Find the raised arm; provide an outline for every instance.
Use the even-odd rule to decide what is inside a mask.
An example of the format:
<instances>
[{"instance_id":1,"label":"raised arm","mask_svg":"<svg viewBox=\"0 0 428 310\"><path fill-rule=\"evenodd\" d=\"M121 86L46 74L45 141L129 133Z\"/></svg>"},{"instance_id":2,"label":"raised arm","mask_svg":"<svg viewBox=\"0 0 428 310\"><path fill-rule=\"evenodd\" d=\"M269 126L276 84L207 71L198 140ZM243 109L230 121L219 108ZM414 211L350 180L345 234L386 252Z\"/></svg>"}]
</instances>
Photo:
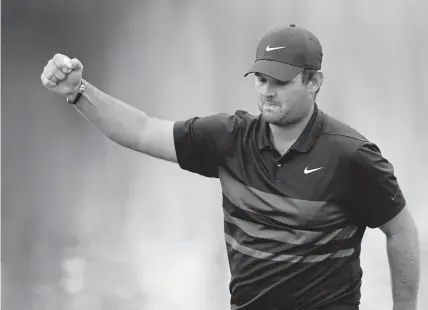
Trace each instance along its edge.
<instances>
[{"instance_id":1,"label":"raised arm","mask_svg":"<svg viewBox=\"0 0 428 310\"><path fill-rule=\"evenodd\" d=\"M85 91L79 100L76 105L76 109L97 128L109 138L113 141L123 146L151 156L173 162L177 162L176 153L173 134L174 122L150 117L143 112L103 92L82 79L83 65L78 59L69 59L66 55L56 54L46 65L41 76L41 80L44 86L49 90L68 98L71 102L76 96L81 82L85 84Z\"/></svg>"}]
</instances>

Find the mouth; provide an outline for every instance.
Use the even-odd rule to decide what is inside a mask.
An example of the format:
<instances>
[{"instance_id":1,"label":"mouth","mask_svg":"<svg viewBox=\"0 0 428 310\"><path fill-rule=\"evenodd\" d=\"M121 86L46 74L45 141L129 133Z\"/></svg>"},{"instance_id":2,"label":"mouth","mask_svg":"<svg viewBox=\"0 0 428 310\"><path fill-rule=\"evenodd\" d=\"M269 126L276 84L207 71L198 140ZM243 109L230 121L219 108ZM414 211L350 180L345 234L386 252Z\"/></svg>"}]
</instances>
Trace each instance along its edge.
<instances>
[{"instance_id":1,"label":"mouth","mask_svg":"<svg viewBox=\"0 0 428 310\"><path fill-rule=\"evenodd\" d=\"M263 105L269 107L277 107L278 105L278 104L270 102L263 101Z\"/></svg>"}]
</instances>

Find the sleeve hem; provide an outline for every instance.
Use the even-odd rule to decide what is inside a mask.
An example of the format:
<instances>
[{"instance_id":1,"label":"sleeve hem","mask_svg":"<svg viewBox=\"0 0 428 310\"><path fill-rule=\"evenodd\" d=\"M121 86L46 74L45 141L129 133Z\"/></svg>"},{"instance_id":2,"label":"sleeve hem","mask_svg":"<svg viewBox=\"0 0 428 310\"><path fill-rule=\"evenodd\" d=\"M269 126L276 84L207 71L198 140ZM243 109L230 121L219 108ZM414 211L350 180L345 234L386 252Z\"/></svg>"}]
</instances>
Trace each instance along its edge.
<instances>
[{"instance_id":1,"label":"sleeve hem","mask_svg":"<svg viewBox=\"0 0 428 310\"><path fill-rule=\"evenodd\" d=\"M396 216L403 210L406 205L406 203L403 198L403 200L399 205L398 203L394 209L395 210L387 215L389 216L381 219L383 220L372 223L368 226L368 227L373 229L378 228L391 220Z\"/></svg>"},{"instance_id":2,"label":"sleeve hem","mask_svg":"<svg viewBox=\"0 0 428 310\"><path fill-rule=\"evenodd\" d=\"M174 123L173 132L174 141L176 154L177 162L179 165L181 169L186 169L187 165L185 161L186 158L185 153L185 149L184 142L186 139L186 132L184 127L185 123L184 121L178 121Z\"/></svg>"}]
</instances>

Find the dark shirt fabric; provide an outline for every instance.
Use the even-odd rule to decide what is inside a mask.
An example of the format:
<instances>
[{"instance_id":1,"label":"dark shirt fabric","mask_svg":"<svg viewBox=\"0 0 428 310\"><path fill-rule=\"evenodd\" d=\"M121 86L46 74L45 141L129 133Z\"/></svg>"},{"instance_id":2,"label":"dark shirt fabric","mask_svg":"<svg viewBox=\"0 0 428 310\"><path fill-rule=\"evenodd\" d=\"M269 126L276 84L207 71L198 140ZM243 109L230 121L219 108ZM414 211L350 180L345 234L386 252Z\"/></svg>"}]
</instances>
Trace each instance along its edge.
<instances>
[{"instance_id":1,"label":"dark shirt fabric","mask_svg":"<svg viewBox=\"0 0 428 310\"><path fill-rule=\"evenodd\" d=\"M319 309L331 305L353 306L358 310L362 273L360 262L361 243L366 227L376 228L396 216L405 207L405 199L400 189L391 164L383 156L379 148L354 129L323 112L316 105L313 114L305 129L287 153L281 156L273 146L269 124L260 115L256 116L240 110L232 114L223 113L201 118L197 117L174 123L174 139L178 162L182 169L208 177L220 179L222 189L224 222L224 234L231 275L230 288L232 310Z\"/></svg>"}]
</instances>

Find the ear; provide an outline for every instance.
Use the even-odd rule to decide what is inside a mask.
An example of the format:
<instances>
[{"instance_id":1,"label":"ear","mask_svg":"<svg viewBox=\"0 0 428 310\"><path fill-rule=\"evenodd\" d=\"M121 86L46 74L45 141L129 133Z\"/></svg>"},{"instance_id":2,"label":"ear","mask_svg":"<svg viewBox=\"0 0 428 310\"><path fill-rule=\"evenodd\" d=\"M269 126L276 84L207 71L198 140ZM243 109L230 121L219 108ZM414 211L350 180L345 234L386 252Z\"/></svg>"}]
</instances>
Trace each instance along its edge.
<instances>
[{"instance_id":1,"label":"ear","mask_svg":"<svg viewBox=\"0 0 428 310\"><path fill-rule=\"evenodd\" d=\"M308 84L309 90L314 93L318 91L321 86L322 85L324 76L322 71L317 71L311 80Z\"/></svg>"}]
</instances>

